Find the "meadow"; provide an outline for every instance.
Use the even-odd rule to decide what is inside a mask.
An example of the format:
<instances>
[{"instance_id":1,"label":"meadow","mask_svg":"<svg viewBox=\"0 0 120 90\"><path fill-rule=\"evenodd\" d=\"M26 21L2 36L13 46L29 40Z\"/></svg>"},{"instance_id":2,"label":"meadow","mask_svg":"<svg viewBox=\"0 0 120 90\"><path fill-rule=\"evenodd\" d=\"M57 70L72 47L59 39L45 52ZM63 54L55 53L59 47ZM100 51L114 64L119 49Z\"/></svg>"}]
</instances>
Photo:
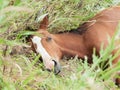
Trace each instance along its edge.
<instances>
[{"instance_id":1,"label":"meadow","mask_svg":"<svg viewBox=\"0 0 120 90\"><path fill-rule=\"evenodd\" d=\"M110 41L110 45L104 50L101 45L100 57L96 56L95 52L93 55L93 64L91 64L91 65L87 63L87 57L85 57L85 60L83 64L82 60L77 58L77 56L72 58L68 60L65 58L61 61L62 65L62 70L60 74L58 75L54 75L54 73L45 71L44 68L43 64L39 61L40 55L36 55L29 47L29 43L26 41L26 37L31 34L36 30L38 29L39 25L40 22L45 15L48 14L50 23L49 24L48 31L52 33L57 33L61 31L70 30L76 28L80 25L85 22L90 18L94 16L97 13L106 8L113 6L120 5L120 1L118 0L0 0L0 90L119 90L119 88L114 84L113 79L116 71L120 70L120 63L118 63L116 68L113 69L109 68L105 70L103 70L104 66L104 62L109 59L109 62L106 63L110 65L111 68L111 63L112 61L120 52L116 53L115 57L110 54L114 48L114 41L117 36L119 33L120 26L118 26L118 31L114 37Z\"/></svg>"}]
</instances>

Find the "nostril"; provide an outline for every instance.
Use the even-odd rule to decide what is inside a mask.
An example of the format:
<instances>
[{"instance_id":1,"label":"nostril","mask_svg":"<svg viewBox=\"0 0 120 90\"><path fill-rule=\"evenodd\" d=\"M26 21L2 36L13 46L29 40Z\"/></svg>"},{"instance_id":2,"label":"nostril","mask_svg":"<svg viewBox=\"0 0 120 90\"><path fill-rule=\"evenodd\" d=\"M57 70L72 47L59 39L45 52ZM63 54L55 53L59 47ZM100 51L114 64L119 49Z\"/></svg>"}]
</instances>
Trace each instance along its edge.
<instances>
[{"instance_id":1,"label":"nostril","mask_svg":"<svg viewBox=\"0 0 120 90\"><path fill-rule=\"evenodd\" d=\"M54 60L52 60L52 63L54 63L49 65L52 65L52 67L46 67L45 71L46 69L49 73L50 72L54 71L54 74L58 75L56 74L60 73L61 69L61 67L59 63L60 62L58 62ZM54 65L54 68L53 66Z\"/></svg>"},{"instance_id":2,"label":"nostril","mask_svg":"<svg viewBox=\"0 0 120 90\"><path fill-rule=\"evenodd\" d=\"M54 66L58 65L56 64L58 63L54 60L51 60L54 62Z\"/></svg>"},{"instance_id":3,"label":"nostril","mask_svg":"<svg viewBox=\"0 0 120 90\"><path fill-rule=\"evenodd\" d=\"M61 69L61 67L59 63L57 61L53 60L52 60L54 63L54 73L56 74L60 73Z\"/></svg>"}]
</instances>

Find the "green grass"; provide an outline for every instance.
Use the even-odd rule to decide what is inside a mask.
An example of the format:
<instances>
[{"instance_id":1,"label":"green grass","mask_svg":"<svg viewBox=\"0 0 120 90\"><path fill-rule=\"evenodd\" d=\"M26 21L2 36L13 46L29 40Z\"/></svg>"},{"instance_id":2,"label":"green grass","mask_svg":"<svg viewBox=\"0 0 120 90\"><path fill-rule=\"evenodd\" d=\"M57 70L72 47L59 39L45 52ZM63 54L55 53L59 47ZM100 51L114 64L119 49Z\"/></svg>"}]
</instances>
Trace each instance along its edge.
<instances>
[{"instance_id":1,"label":"green grass","mask_svg":"<svg viewBox=\"0 0 120 90\"><path fill-rule=\"evenodd\" d=\"M104 71L99 67L103 67L102 63L108 59L108 58L111 60L107 63L111 65L112 60L116 57L114 55L113 57L110 53L114 48L114 40L116 36L109 42L111 43L108 48L104 51L101 45L100 57L97 57L94 52L93 57L93 64L91 65L90 66L87 62L87 57L85 57L85 61L84 63L76 57L75 58L71 58L69 61L63 60L63 66L62 71L59 75L55 75L46 71L42 70L44 68L43 64L39 63L38 57L39 58L41 56L37 56L31 51L24 47L28 47L28 45L25 40L26 35L33 34L34 34L33 31L29 32L29 28L35 30L38 28L40 20L45 14L49 14L49 21L50 21L48 30L53 33L55 33L61 31L69 30L77 27L84 22L93 16L98 12L105 8L109 7L110 6L119 5L120 3L116 0L0 0L0 90L98 90L116 90L118 89L112 80L114 76L113 73L120 69L120 63L118 63L117 67L113 69L108 68ZM37 17L35 21L35 19L36 15ZM101 66L98 65L101 63ZM116 55L120 53L118 51L118 53Z\"/></svg>"}]
</instances>

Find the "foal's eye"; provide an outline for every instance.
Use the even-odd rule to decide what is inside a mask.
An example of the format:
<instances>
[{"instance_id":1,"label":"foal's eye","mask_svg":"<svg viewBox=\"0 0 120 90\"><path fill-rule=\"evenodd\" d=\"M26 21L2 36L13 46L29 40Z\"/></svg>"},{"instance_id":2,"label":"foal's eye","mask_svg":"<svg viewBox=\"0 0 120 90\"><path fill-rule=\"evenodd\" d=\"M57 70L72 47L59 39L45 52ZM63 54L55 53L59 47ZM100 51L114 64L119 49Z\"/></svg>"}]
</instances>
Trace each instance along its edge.
<instances>
[{"instance_id":1,"label":"foal's eye","mask_svg":"<svg viewBox=\"0 0 120 90\"><path fill-rule=\"evenodd\" d=\"M46 40L48 42L52 40L52 38L51 37L47 37Z\"/></svg>"}]
</instances>

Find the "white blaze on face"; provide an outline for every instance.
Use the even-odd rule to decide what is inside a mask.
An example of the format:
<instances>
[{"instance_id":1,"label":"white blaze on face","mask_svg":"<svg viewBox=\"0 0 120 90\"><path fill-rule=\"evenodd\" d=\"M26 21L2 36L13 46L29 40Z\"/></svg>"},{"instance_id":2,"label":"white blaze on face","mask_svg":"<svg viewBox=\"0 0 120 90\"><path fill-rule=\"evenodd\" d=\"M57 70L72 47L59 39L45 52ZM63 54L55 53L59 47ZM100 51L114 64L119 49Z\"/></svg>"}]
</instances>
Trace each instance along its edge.
<instances>
[{"instance_id":1,"label":"white blaze on face","mask_svg":"<svg viewBox=\"0 0 120 90\"><path fill-rule=\"evenodd\" d=\"M54 61L53 63L52 58L45 49L41 42L42 39L41 38L37 36L33 36L32 41L34 45L35 43L37 48L36 51L37 53L41 54L43 61L44 64L47 69L53 69L54 65Z\"/></svg>"}]
</instances>

